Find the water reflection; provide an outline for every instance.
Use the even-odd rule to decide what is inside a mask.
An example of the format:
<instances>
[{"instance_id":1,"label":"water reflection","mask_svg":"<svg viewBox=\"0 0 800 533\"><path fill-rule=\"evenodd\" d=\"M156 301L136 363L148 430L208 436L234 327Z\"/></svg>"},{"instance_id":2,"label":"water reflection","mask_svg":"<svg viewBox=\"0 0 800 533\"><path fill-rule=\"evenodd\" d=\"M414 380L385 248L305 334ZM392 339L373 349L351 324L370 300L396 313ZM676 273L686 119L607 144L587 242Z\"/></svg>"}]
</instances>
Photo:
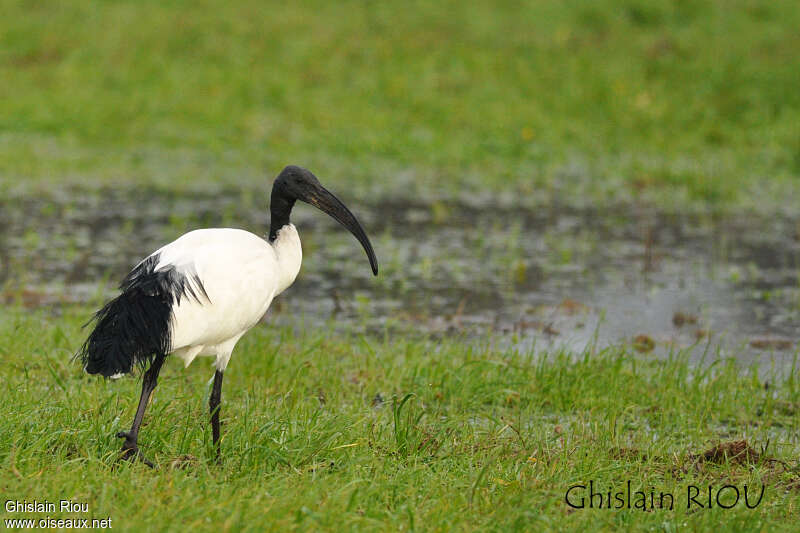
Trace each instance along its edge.
<instances>
[{"instance_id":1,"label":"water reflection","mask_svg":"<svg viewBox=\"0 0 800 533\"><path fill-rule=\"evenodd\" d=\"M304 265L297 283L271 309L269 320L330 325L331 316L343 327L441 335L494 336L524 348L558 346L581 350L593 342L600 346L639 339L638 348L663 354L676 347L694 346L698 355L706 351L735 356L746 362L775 353L779 361L792 361L800 318L800 288L798 284L798 221L789 217L766 218L747 215L716 216L671 214L636 206L596 209L559 207L537 208L483 203L384 201L364 205L347 198L371 236L381 264L381 277L373 279L357 242L314 209L298 206L293 216L304 244ZM95 300L112 294L115 283L142 257L185 232L200 227L233 226L264 234L268 228L267 191L229 191L187 194L149 190L71 191L58 196L16 199L0 208L0 282L5 300L20 299L29 307Z\"/></svg>"}]
</instances>

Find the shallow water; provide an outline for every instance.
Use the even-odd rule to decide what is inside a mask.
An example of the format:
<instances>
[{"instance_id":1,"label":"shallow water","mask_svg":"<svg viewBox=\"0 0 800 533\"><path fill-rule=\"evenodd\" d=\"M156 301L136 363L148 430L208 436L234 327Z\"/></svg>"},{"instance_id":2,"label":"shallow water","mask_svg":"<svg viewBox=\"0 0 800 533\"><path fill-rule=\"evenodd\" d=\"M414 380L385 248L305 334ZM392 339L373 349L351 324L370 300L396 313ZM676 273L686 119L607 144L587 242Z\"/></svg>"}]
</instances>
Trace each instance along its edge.
<instances>
[{"instance_id":1,"label":"shallow water","mask_svg":"<svg viewBox=\"0 0 800 533\"><path fill-rule=\"evenodd\" d=\"M298 282L274 304L266 320L294 323L301 315L303 323L325 327L333 325L363 330L462 336L494 339L523 348L566 347L573 350L632 341L644 352L663 354L677 348L691 348L695 355L733 355L743 362L793 361L800 318L798 219L732 215L723 217L671 214L638 205L601 209L558 207L531 209L504 202L502 206L484 202L414 202L394 200L363 204L348 202L371 236L381 267L381 276L373 279L366 257L355 239L330 219L308 206L299 206L292 215L303 240L305 259ZM48 198L24 197L2 205L0 216L0 284L4 300L20 299L27 306L56 305L63 302L97 302L113 294L115 283L144 256L190 229L220 226L241 227L263 235L267 229L266 191L230 191L186 194L149 190L70 191Z\"/></svg>"}]
</instances>

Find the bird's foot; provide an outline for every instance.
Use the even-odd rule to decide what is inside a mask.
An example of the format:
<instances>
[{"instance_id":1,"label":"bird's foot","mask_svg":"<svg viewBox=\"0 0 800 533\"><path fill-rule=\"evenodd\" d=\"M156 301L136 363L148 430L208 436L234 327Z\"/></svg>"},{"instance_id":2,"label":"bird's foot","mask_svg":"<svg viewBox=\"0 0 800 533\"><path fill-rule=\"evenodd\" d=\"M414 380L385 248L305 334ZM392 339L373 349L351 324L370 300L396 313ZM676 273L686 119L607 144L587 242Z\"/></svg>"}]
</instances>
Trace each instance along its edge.
<instances>
[{"instance_id":1,"label":"bird's foot","mask_svg":"<svg viewBox=\"0 0 800 533\"><path fill-rule=\"evenodd\" d=\"M215 458L214 460L217 465L221 465L222 463L220 447L218 443L215 447Z\"/></svg>"},{"instance_id":2,"label":"bird's foot","mask_svg":"<svg viewBox=\"0 0 800 533\"><path fill-rule=\"evenodd\" d=\"M125 439L118 461L140 461L151 468L155 468L155 465L150 461L144 457L138 447L136 437L127 432L119 432L116 437Z\"/></svg>"}]
</instances>

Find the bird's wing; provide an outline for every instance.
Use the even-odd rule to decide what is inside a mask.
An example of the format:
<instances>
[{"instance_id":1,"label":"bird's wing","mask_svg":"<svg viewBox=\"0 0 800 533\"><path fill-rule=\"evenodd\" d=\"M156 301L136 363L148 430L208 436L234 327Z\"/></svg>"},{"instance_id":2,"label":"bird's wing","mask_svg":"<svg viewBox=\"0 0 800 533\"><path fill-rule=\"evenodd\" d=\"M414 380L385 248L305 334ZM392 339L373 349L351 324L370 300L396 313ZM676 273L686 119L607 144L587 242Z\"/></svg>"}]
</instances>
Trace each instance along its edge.
<instances>
[{"instance_id":1,"label":"bird's wing","mask_svg":"<svg viewBox=\"0 0 800 533\"><path fill-rule=\"evenodd\" d=\"M192 298L199 303L203 300L210 301L203 283L198 274L193 262L187 261L172 263L164 260L161 254L156 252L138 264L126 277L119 287L123 293L133 290L138 290L149 296L156 296L165 298L170 303L179 304L184 297Z\"/></svg>"},{"instance_id":2,"label":"bird's wing","mask_svg":"<svg viewBox=\"0 0 800 533\"><path fill-rule=\"evenodd\" d=\"M135 269L132 275L140 268L145 269L151 264L156 278L164 280L157 289L171 296L173 321L172 342L173 349L200 344L217 344L242 333L251 327L262 317L273 297L277 286L277 263L275 253L266 241L246 231L229 229L207 229L190 232L155 252Z\"/></svg>"}]
</instances>

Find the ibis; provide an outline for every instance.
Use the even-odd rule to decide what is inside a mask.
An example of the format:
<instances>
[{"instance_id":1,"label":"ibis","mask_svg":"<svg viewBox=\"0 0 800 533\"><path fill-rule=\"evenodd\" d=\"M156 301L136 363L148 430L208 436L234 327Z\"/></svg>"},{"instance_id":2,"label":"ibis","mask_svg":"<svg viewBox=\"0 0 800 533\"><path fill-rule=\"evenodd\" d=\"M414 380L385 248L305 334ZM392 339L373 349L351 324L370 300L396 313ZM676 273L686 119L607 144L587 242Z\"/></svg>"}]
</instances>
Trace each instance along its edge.
<instances>
[{"instance_id":1,"label":"ibis","mask_svg":"<svg viewBox=\"0 0 800 533\"><path fill-rule=\"evenodd\" d=\"M168 355L178 356L187 367L197 356L213 356L215 369L209 403L213 444L218 461L220 457L220 408L223 377L235 346L241 337L261 320L273 300L293 283L299 273L302 257L301 241L297 229L290 221L290 214L297 200L311 204L329 215L351 232L364 248L374 275L378 273L377 259L366 233L352 212L307 169L287 165L274 181L271 193L269 234L263 238L242 229L219 228L192 230L157 250L137 264L121 282L119 295L108 302L93 317L93 329L76 355L87 373L115 378L130 373L138 366L143 369L141 397L130 430L117 433L117 437L124 439L120 459L142 461L150 467L154 464L145 458L138 447L139 430L150 398L156 387L159 373Z\"/></svg>"}]
</instances>

